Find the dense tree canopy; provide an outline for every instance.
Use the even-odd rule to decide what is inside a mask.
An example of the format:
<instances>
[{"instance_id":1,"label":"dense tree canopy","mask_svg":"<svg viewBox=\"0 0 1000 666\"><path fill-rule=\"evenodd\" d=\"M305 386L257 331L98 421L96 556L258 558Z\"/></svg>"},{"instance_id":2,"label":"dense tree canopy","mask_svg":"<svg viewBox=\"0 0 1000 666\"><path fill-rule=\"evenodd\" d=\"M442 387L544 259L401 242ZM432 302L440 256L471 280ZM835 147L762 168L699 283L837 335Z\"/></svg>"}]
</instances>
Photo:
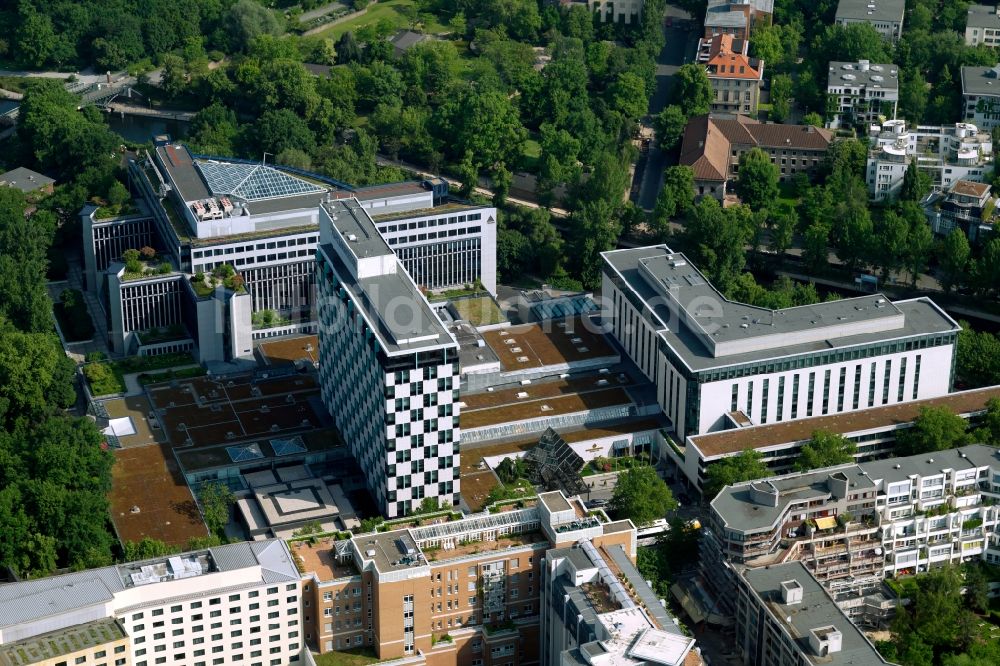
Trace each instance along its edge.
<instances>
[{"instance_id":1,"label":"dense tree canopy","mask_svg":"<svg viewBox=\"0 0 1000 666\"><path fill-rule=\"evenodd\" d=\"M953 448L963 445L968 442L966 420L946 408L940 407L921 407L920 412L912 427L900 431L897 435L896 452L900 455L914 455Z\"/></svg>"},{"instance_id":2,"label":"dense tree canopy","mask_svg":"<svg viewBox=\"0 0 1000 666\"><path fill-rule=\"evenodd\" d=\"M799 456L794 465L795 471L806 471L851 462L854 458L857 448L853 442L837 434L822 430L815 431L810 440L803 445Z\"/></svg>"},{"instance_id":3,"label":"dense tree canopy","mask_svg":"<svg viewBox=\"0 0 1000 666\"><path fill-rule=\"evenodd\" d=\"M743 482L772 476L772 472L768 468L763 459L763 454L753 449L747 449L734 456L727 457L708 466L707 479L704 489L704 495L706 499L714 498L725 486Z\"/></svg>"},{"instance_id":4,"label":"dense tree canopy","mask_svg":"<svg viewBox=\"0 0 1000 666\"><path fill-rule=\"evenodd\" d=\"M658 475L654 467L647 465L638 465L618 474L612 499L609 504L610 512L620 519L630 519L637 525L646 525L657 519L665 518L668 512L676 508L677 504L668 486Z\"/></svg>"}]
</instances>

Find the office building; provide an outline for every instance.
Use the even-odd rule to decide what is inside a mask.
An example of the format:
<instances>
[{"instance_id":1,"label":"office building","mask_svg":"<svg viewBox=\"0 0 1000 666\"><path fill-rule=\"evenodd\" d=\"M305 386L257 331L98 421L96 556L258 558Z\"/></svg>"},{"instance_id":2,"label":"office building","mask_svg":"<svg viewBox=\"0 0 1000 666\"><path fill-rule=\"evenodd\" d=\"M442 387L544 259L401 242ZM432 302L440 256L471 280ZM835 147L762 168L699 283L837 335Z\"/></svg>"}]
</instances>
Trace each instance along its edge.
<instances>
[{"instance_id":1,"label":"office building","mask_svg":"<svg viewBox=\"0 0 1000 666\"><path fill-rule=\"evenodd\" d=\"M983 130L990 131L1000 123L1000 64L992 67L974 66L966 66L961 68L962 89L965 109L965 119L973 123Z\"/></svg>"},{"instance_id":2,"label":"office building","mask_svg":"<svg viewBox=\"0 0 1000 666\"><path fill-rule=\"evenodd\" d=\"M814 432L821 431L842 436L856 445L855 461L862 462L892 456L898 433L911 427L923 408L940 408L963 417L974 427L986 410L989 400L1000 397L1000 387L985 388L954 392L937 397L868 408L846 414L829 415L757 425L747 422L714 432L689 435L683 444L673 440L665 441L662 447L690 487L701 492L711 466L746 449L752 449L762 454L762 460L773 474L789 473L800 456L803 445L811 442Z\"/></svg>"},{"instance_id":3,"label":"office building","mask_svg":"<svg viewBox=\"0 0 1000 666\"><path fill-rule=\"evenodd\" d=\"M680 164L690 166L694 173L695 196L713 196L721 201L725 199L733 179L738 172L739 157L745 152L755 148L762 149L779 169L779 177L783 181L800 172L808 173L817 168L825 156L834 135L828 130L810 126L761 123L744 115L737 115L734 119L704 115L691 118L684 131L679 160Z\"/></svg>"},{"instance_id":4,"label":"office building","mask_svg":"<svg viewBox=\"0 0 1000 666\"><path fill-rule=\"evenodd\" d=\"M762 424L838 413L944 395L951 390L955 342L960 327L928 298L891 302L879 294L778 310L771 310L729 301L681 254L659 245L603 253L604 324L641 371L656 384L658 401L677 439L725 428L729 422Z\"/></svg>"},{"instance_id":5,"label":"office building","mask_svg":"<svg viewBox=\"0 0 1000 666\"><path fill-rule=\"evenodd\" d=\"M628 610L634 633L650 641L657 639L689 661L652 661L656 664L698 664L691 640L683 636L635 568L636 530L630 521L610 521L602 510L588 511L579 498L569 499L555 491L515 505L417 527L389 524L386 531L352 536L346 539L293 544L293 554L302 567L306 630L322 653L369 645L381 659L413 658L413 663L443 666L561 665L582 662L565 660L572 648L554 648L574 639L565 635L564 615L554 613L567 601L563 592L579 579L584 591L572 595L596 636L585 644L588 655L602 649L611 654L624 654L629 648L600 631L610 625L593 626L610 612ZM623 579L607 575L612 570L622 573ZM586 608L589 598L602 606ZM625 592L622 581L627 580L633 590Z\"/></svg>"},{"instance_id":6,"label":"office building","mask_svg":"<svg viewBox=\"0 0 1000 666\"><path fill-rule=\"evenodd\" d=\"M1000 8L994 6L973 4L968 6L967 15L967 21L965 33L965 44L971 46L982 44L992 47L1000 46Z\"/></svg>"},{"instance_id":7,"label":"office building","mask_svg":"<svg viewBox=\"0 0 1000 666\"><path fill-rule=\"evenodd\" d=\"M422 287L433 290L477 284L495 294L496 209L488 206L472 206L449 200L447 184L437 179L357 188L304 171L260 163L194 155L184 146L161 139L147 156L129 163L130 182L143 212L122 218L102 219L99 207L87 206L82 212L86 288L96 292L106 310L110 342L115 353L146 355L183 350L195 350L200 361L224 361L251 355L254 341L282 335L315 332L315 255L318 241L319 207L322 200L352 197L381 220L380 227ZM125 271L124 252L145 247L156 250L157 258L137 271ZM229 274L239 274L235 287Z\"/></svg>"},{"instance_id":8,"label":"office building","mask_svg":"<svg viewBox=\"0 0 1000 666\"><path fill-rule=\"evenodd\" d=\"M892 120L870 127L866 177L870 197L875 201L892 201L898 196L907 170L913 163L929 178L933 188L947 191L959 180L981 182L989 179L993 171L992 138L990 134L969 123L957 123L952 126L919 126L913 129L907 128L905 120Z\"/></svg>"},{"instance_id":9,"label":"office building","mask_svg":"<svg viewBox=\"0 0 1000 666\"><path fill-rule=\"evenodd\" d=\"M821 664L832 666L864 665L873 666L888 664L865 635L849 620L829 595L799 562L794 562L745 571L740 574L735 629L737 646L742 654L744 663L756 666L814 666Z\"/></svg>"},{"instance_id":10,"label":"office building","mask_svg":"<svg viewBox=\"0 0 1000 666\"><path fill-rule=\"evenodd\" d=\"M706 66L714 97L711 106L713 112L756 115L759 102L760 89L763 80L764 62L756 58L751 58L747 56L748 40L735 40L731 35L719 35L711 40Z\"/></svg>"},{"instance_id":11,"label":"office building","mask_svg":"<svg viewBox=\"0 0 1000 666\"><path fill-rule=\"evenodd\" d=\"M1000 538L997 534L1000 509L993 504L1000 491L1000 454L995 447L972 445L955 449L783 475L726 487L711 503L711 515L703 538L701 564L707 583L717 589L719 600L730 599L735 579L731 571L799 560L833 595L851 615L869 623L887 608L870 601L870 595L879 589L884 578L926 571L928 567L980 558L992 563L1000 562Z\"/></svg>"},{"instance_id":12,"label":"office building","mask_svg":"<svg viewBox=\"0 0 1000 666\"><path fill-rule=\"evenodd\" d=\"M300 576L285 542L276 540L226 545L178 555L0 585L0 662L14 664L45 663L115 664L119 666L150 666L157 663L178 666L242 663L252 666L281 666L300 661L305 646L300 615Z\"/></svg>"},{"instance_id":13,"label":"office building","mask_svg":"<svg viewBox=\"0 0 1000 666\"><path fill-rule=\"evenodd\" d=\"M839 0L835 18L835 24L845 26L861 23L868 23L883 37L894 44L899 40L902 34L905 11L905 0Z\"/></svg>"},{"instance_id":14,"label":"office building","mask_svg":"<svg viewBox=\"0 0 1000 666\"><path fill-rule=\"evenodd\" d=\"M459 359L457 342L431 309L428 302L377 229L366 210L355 199L328 201L321 206L320 247L317 254L318 268L320 381L323 401L367 478L368 486L382 514L395 518L418 508L426 498L447 506L459 504Z\"/></svg>"},{"instance_id":15,"label":"office building","mask_svg":"<svg viewBox=\"0 0 1000 666\"><path fill-rule=\"evenodd\" d=\"M946 236L955 228L961 229L972 244L982 244L991 238L994 232L994 219L997 199L991 195L991 184L962 180L958 180L946 191L933 191L922 204L933 232L939 236Z\"/></svg>"},{"instance_id":16,"label":"office building","mask_svg":"<svg viewBox=\"0 0 1000 666\"><path fill-rule=\"evenodd\" d=\"M827 94L828 98L835 100L835 108L826 126L832 129L877 123L887 119L895 119L899 97L898 86L898 68L893 64L873 64L866 60L861 60L855 63L841 62L830 62L829 67Z\"/></svg>"}]
</instances>

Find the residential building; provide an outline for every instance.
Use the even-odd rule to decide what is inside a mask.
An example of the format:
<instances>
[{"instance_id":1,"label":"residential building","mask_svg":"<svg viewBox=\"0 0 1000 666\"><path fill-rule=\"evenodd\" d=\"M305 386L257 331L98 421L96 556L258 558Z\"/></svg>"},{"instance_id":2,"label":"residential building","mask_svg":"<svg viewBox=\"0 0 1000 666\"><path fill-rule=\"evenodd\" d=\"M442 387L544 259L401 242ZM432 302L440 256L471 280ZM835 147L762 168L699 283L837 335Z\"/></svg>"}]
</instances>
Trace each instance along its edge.
<instances>
[{"instance_id":1,"label":"residential building","mask_svg":"<svg viewBox=\"0 0 1000 666\"><path fill-rule=\"evenodd\" d=\"M26 195L37 192L50 194L54 191L55 180L25 167L18 167L0 175L0 187L11 187L19 190Z\"/></svg>"},{"instance_id":2,"label":"residential building","mask_svg":"<svg viewBox=\"0 0 1000 666\"><path fill-rule=\"evenodd\" d=\"M959 180L981 182L988 179L993 171L992 138L990 134L969 123L957 123L952 126L919 126L914 129L907 128L905 120L889 120L880 125L871 125L870 130L866 177L870 197L876 201L892 201L898 196L907 170L913 162L928 177L933 188L947 191Z\"/></svg>"},{"instance_id":3,"label":"residential building","mask_svg":"<svg viewBox=\"0 0 1000 666\"><path fill-rule=\"evenodd\" d=\"M982 44L993 47L1000 46L1000 10L997 6L972 4L968 6L967 21L965 33L965 43L970 46Z\"/></svg>"},{"instance_id":4,"label":"residential building","mask_svg":"<svg viewBox=\"0 0 1000 666\"><path fill-rule=\"evenodd\" d=\"M860 665L873 666L888 664L865 635L855 626L823 588L799 562L792 562L764 568L747 570L740 574L735 627L736 642L746 664L758 666L811 666L821 664L832 666Z\"/></svg>"},{"instance_id":5,"label":"residential building","mask_svg":"<svg viewBox=\"0 0 1000 666\"><path fill-rule=\"evenodd\" d=\"M905 0L839 0L835 18L835 24L843 26L860 23L868 23L887 40L894 44L899 40L902 34L905 11Z\"/></svg>"},{"instance_id":6,"label":"residential building","mask_svg":"<svg viewBox=\"0 0 1000 666\"><path fill-rule=\"evenodd\" d=\"M893 64L872 64L867 60L861 60L855 63L830 61L829 68L827 94L831 102L831 116L828 120L827 127L834 129L881 122L887 119L895 119L899 97L898 90L898 67Z\"/></svg>"},{"instance_id":7,"label":"residential building","mask_svg":"<svg viewBox=\"0 0 1000 666\"><path fill-rule=\"evenodd\" d=\"M760 90L763 78L764 61L747 56L748 41L739 39L739 44L734 44L734 38L730 35L720 35L712 39L709 49L709 57L706 63L707 72L714 96L711 106L713 112L756 115L758 107Z\"/></svg>"},{"instance_id":8,"label":"residential building","mask_svg":"<svg viewBox=\"0 0 1000 666\"><path fill-rule=\"evenodd\" d=\"M965 119L970 121L983 130L990 131L1000 123L1000 64L993 67L973 66L961 67L962 89L965 106Z\"/></svg>"},{"instance_id":9,"label":"residential building","mask_svg":"<svg viewBox=\"0 0 1000 666\"><path fill-rule=\"evenodd\" d=\"M725 428L729 422L767 423L854 411L869 405L883 405L945 395L951 390L954 352L959 326L928 298L891 302L879 294L778 310L757 307L726 300L685 257L663 245L603 252L603 323L642 372L655 383L659 405L670 422L677 439Z\"/></svg>"},{"instance_id":10,"label":"residential building","mask_svg":"<svg viewBox=\"0 0 1000 666\"><path fill-rule=\"evenodd\" d=\"M995 447L972 445L954 449L783 475L726 487L711 503L711 515L703 535L701 566L707 584L715 589L722 604L733 597L737 571L799 560L833 595L854 618L871 623L888 607L871 599L885 578L925 571L928 567L980 558L1000 563L1000 507L994 506L1000 487L1000 453Z\"/></svg>"},{"instance_id":11,"label":"residential building","mask_svg":"<svg viewBox=\"0 0 1000 666\"><path fill-rule=\"evenodd\" d=\"M427 301L357 199L324 202L320 210L320 246L317 254L318 268L320 381L323 401L363 471L381 513L393 518L417 509L425 498L449 506L459 504L459 358L457 342L431 309Z\"/></svg>"},{"instance_id":12,"label":"residential building","mask_svg":"<svg viewBox=\"0 0 1000 666\"><path fill-rule=\"evenodd\" d=\"M955 228L961 229L973 244L983 243L991 237L994 232L994 215L997 199L991 195L991 184L961 180L954 182L949 190L932 192L923 203L925 212L932 229L936 235L946 236Z\"/></svg>"},{"instance_id":13,"label":"residential building","mask_svg":"<svg viewBox=\"0 0 1000 666\"><path fill-rule=\"evenodd\" d=\"M351 197L383 220L394 249L406 255L403 265L421 280L421 286L432 290L478 283L495 293L496 208L472 206L449 200L447 184L438 179L355 188L308 172L260 163L192 155L185 146L162 139L146 157L130 162L130 179L144 213L103 220L97 207L88 205L82 212L86 287L98 294L106 312L113 352L144 355L190 348L201 361L226 361L252 354L253 341L275 336L315 331L315 256L318 239L319 209L322 200ZM147 246L158 251L157 271L123 272L122 253ZM191 279L230 267L241 276L241 285L235 289ZM264 327L257 322L258 312L272 311L274 324Z\"/></svg>"},{"instance_id":14,"label":"residential building","mask_svg":"<svg viewBox=\"0 0 1000 666\"><path fill-rule=\"evenodd\" d=\"M625 0L621 2L614 2L610 0L586 0L587 7L590 11L598 14L602 23L610 22L628 25L639 20L643 10L644 0Z\"/></svg>"},{"instance_id":15,"label":"residential building","mask_svg":"<svg viewBox=\"0 0 1000 666\"><path fill-rule=\"evenodd\" d=\"M671 439L661 443L661 448L677 467L682 479L699 493L703 487L711 466L748 448L760 453L764 462L773 474L789 473L800 456L803 445L811 442L814 432L821 431L842 436L856 445L855 461L862 462L892 456L898 433L910 428L923 408L941 408L965 418L973 427L985 412L989 400L1000 397L1000 386L990 387L949 393L938 397L875 406L877 395L869 393L869 400L859 400L860 409L854 412L775 422L759 425L745 421L722 430L687 436L684 445Z\"/></svg>"},{"instance_id":16,"label":"residential building","mask_svg":"<svg viewBox=\"0 0 1000 666\"><path fill-rule=\"evenodd\" d=\"M322 653L369 645L381 659L413 658L413 663L441 666L556 665L594 662L565 661L571 648L554 648L572 640L552 610L565 604L564 591L578 580L583 587L573 595L591 631L601 632L608 624L594 625L614 610L627 610L636 631L649 640L657 638L689 661L652 661L656 664L698 664L691 639L683 637L635 567L636 533L631 521L609 521L603 511L588 511L579 498L568 499L559 492L547 492L520 508L510 506L416 527L388 525L388 531L354 535L346 539L293 544L293 552L303 571L305 630ZM623 654L629 649L620 642L611 644L612 635L600 634L596 639L607 641L603 647L588 644L587 651L605 649L605 654ZM597 610L586 607L588 598L604 605ZM621 581L628 581L633 591L626 593Z\"/></svg>"},{"instance_id":17,"label":"residential building","mask_svg":"<svg viewBox=\"0 0 1000 666\"><path fill-rule=\"evenodd\" d=\"M773 9L773 0L709 0L706 9L702 42L709 42L715 37L721 35L729 35L735 39L744 41L748 40L752 29L758 25L769 25L772 19Z\"/></svg>"},{"instance_id":18,"label":"residential building","mask_svg":"<svg viewBox=\"0 0 1000 666\"><path fill-rule=\"evenodd\" d=\"M738 115L734 118L722 118L705 115L691 118L685 129L679 158L680 164L693 168L695 192L697 196L709 195L721 200L725 200L730 182L738 171L739 157L751 148L759 148L766 152L779 170L780 179L784 181L800 172L810 172L817 167L825 156L834 135L828 130L810 126L761 123L744 115Z\"/></svg>"},{"instance_id":19,"label":"residential building","mask_svg":"<svg viewBox=\"0 0 1000 666\"><path fill-rule=\"evenodd\" d=\"M52 663L115 664L119 666L146 666L156 664L203 666L210 663L244 663L250 666L281 665L298 662L305 645L300 616L300 577L286 544L279 540L237 543L165 557L0 585L0 604L6 609L0 621L0 663Z\"/></svg>"}]
</instances>

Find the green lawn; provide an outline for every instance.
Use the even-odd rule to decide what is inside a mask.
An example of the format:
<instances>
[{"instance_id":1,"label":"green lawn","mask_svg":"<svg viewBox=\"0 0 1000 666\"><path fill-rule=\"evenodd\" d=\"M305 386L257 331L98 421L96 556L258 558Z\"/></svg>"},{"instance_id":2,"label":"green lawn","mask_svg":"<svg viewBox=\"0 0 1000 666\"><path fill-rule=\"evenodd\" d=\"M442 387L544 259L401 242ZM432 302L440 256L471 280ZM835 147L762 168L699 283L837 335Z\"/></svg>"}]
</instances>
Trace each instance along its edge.
<instances>
[{"instance_id":1,"label":"green lawn","mask_svg":"<svg viewBox=\"0 0 1000 666\"><path fill-rule=\"evenodd\" d=\"M314 654L313 658L318 666L366 666L380 662L370 648L361 648L353 650L328 652L324 654Z\"/></svg>"},{"instance_id":2,"label":"green lawn","mask_svg":"<svg viewBox=\"0 0 1000 666\"><path fill-rule=\"evenodd\" d=\"M356 31L365 26L383 22L389 28L391 33L410 26L410 19L403 10L408 7L416 11L416 3L412 0L388 0L369 5L367 12L354 18L332 26L312 36L328 39L337 39L343 34L350 31ZM424 32L436 34L448 32L448 28L440 23L436 19L423 26Z\"/></svg>"},{"instance_id":3,"label":"green lawn","mask_svg":"<svg viewBox=\"0 0 1000 666\"><path fill-rule=\"evenodd\" d=\"M797 206L800 200L800 198L796 195L794 182L789 181L779 182L779 190L778 201L781 202L787 203L793 207Z\"/></svg>"}]
</instances>

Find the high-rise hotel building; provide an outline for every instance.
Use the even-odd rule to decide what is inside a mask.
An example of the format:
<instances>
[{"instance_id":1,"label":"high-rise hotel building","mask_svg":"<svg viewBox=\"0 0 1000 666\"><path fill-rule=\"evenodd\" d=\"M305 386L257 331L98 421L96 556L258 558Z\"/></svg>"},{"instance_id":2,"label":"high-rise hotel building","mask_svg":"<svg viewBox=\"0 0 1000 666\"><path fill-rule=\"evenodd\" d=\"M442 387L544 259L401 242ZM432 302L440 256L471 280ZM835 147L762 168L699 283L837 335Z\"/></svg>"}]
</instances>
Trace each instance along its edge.
<instances>
[{"instance_id":1,"label":"high-rise hotel building","mask_svg":"<svg viewBox=\"0 0 1000 666\"><path fill-rule=\"evenodd\" d=\"M356 199L329 200L320 207L320 244L317 255L320 378L323 400L367 478L368 486L382 513L389 517L402 516L430 497L446 507L459 504L459 363L457 342L429 307L428 302L377 229L369 215Z\"/></svg>"}]
</instances>

